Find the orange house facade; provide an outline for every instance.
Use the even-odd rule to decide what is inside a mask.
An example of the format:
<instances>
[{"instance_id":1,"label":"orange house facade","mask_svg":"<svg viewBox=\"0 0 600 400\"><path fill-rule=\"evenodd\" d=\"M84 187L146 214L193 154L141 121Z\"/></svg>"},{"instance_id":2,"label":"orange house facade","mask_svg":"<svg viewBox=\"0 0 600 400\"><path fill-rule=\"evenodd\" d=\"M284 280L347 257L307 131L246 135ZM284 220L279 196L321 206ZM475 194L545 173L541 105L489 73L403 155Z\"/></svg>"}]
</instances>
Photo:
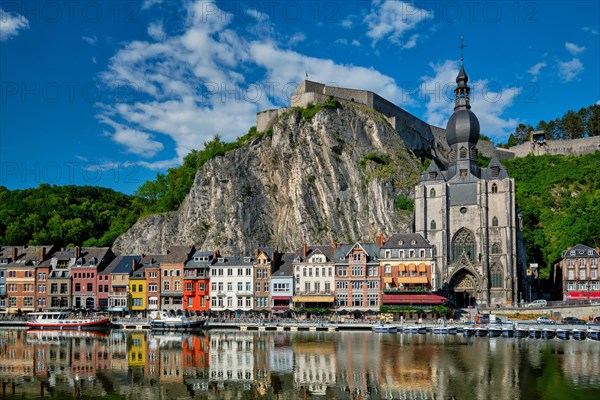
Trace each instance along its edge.
<instances>
[{"instance_id":1,"label":"orange house facade","mask_svg":"<svg viewBox=\"0 0 600 400\"><path fill-rule=\"evenodd\" d=\"M191 258L186 264L184 268L184 286L183 290L184 302L184 310L191 312L208 312L210 308L210 268L219 256L218 249L214 252L196 251Z\"/></svg>"},{"instance_id":2,"label":"orange house facade","mask_svg":"<svg viewBox=\"0 0 600 400\"><path fill-rule=\"evenodd\" d=\"M432 287L432 270L435 270L434 265L433 247L419 234L396 234L391 236L381 248L379 261L381 269L381 287L383 292L429 292Z\"/></svg>"}]
</instances>

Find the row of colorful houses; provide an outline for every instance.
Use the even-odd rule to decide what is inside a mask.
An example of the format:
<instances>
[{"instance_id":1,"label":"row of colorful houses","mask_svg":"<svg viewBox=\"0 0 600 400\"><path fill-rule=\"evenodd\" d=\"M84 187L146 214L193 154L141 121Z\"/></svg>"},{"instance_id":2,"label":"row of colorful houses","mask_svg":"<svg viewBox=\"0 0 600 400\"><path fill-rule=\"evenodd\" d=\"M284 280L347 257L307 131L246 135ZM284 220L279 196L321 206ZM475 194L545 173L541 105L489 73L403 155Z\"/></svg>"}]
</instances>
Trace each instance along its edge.
<instances>
[{"instance_id":1,"label":"row of colorful houses","mask_svg":"<svg viewBox=\"0 0 600 400\"><path fill-rule=\"evenodd\" d=\"M305 245L293 252L280 252L275 248L258 248L248 255L224 255L217 250L209 251L196 250L194 246L172 246L165 254L115 255L109 247L75 247L60 249L55 246L0 246L0 313L14 313L41 310L71 309L106 310L113 312L143 314L155 310L203 313L252 312L280 314L293 310L316 311L320 310L366 312L388 308L411 306L430 307L446 303L447 299L432 293L432 273L435 269L435 250L420 234L395 234L385 240L382 236L372 243ZM565 299L597 297L598 292L598 250L578 244L564 253L562 269Z\"/></svg>"},{"instance_id":2,"label":"row of colorful houses","mask_svg":"<svg viewBox=\"0 0 600 400\"><path fill-rule=\"evenodd\" d=\"M429 294L434 260L433 248L419 235L396 234L384 241L382 236L372 243L339 244L310 246L305 245L293 252L280 252L275 248L259 248L247 255L221 255L219 250L203 251L190 246L173 246L165 254L116 256L110 248L78 247L59 249L54 246L8 246L0 248L0 312L12 313L51 309L104 309L108 311L139 314L158 309L177 312L221 312L250 311L280 314L292 309L319 310L378 311L383 304L410 304L413 300L402 301L398 294L419 294L431 304L441 304L447 299Z\"/></svg>"}]
</instances>

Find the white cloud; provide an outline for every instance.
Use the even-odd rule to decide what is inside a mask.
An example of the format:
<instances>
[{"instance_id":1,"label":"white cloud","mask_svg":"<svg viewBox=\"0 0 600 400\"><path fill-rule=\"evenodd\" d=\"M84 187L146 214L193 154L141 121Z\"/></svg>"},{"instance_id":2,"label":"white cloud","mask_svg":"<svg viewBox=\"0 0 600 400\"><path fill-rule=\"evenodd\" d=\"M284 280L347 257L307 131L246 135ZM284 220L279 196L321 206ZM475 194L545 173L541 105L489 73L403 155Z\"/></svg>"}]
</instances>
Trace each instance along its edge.
<instances>
[{"instance_id":1,"label":"white cloud","mask_svg":"<svg viewBox=\"0 0 600 400\"><path fill-rule=\"evenodd\" d=\"M558 62L559 78L565 82L571 81L576 77L584 70L584 66L578 58L573 58L572 60L563 62L561 61Z\"/></svg>"},{"instance_id":2,"label":"white cloud","mask_svg":"<svg viewBox=\"0 0 600 400\"><path fill-rule=\"evenodd\" d=\"M97 41L97 36L93 35L95 36L82 36L82 39L86 42L91 45L94 45Z\"/></svg>"},{"instance_id":3,"label":"white cloud","mask_svg":"<svg viewBox=\"0 0 600 400\"><path fill-rule=\"evenodd\" d=\"M373 46L380 40L387 37L392 42L407 48L413 47L416 42L416 38L412 39L415 43L411 46L410 39L405 43L402 42L403 35L407 32L416 29L419 24L423 21L433 18L433 12L424 9L420 9L409 3L396 0L373 0L371 11L364 19L368 29L367 36L373 39Z\"/></svg>"},{"instance_id":4,"label":"white cloud","mask_svg":"<svg viewBox=\"0 0 600 400\"><path fill-rule=\"evenodd\" d=\"M417 43L417 39L421 36L418 34L414 34L409 37L409 39L400 47L403 49L409 49L415 47Z\"/></svg>"},{"instance_id":5,"label":"white cloud","mask_svg":"<svg viewBox=\"0 0 600 400\"><path fill-rule=\"evenodd\" d=\"M112 140L118 144L124 146L127 152L146 158L151 158L153 157L164 148L163 144L154 140L150 134L129 127L114 121L114 120L107 116L102 116L98 118L106 124L110 125L114 129L114 133L105 132L105 135L111 137Z\"/></svg>"},{"instance_id":6,"label":"white cloud","mask_svg":"<svg viewBox=\"0 0 600 400\"><path fill-rule=\"evenodd\" d=\"M144 10L148 9L157 4L159 4L163 2L163 0L144 0L141 9Z\"/></svg>"},{"instance_id":7,"label":"white cloud","mask_svg":"<svg viewBox=\"0 0 600 400\"><path fill-rule=\"evenodd\" d=\"M580 47L573 43L569 42L565 42L565 47L567 51L573 55L576 55L581 53L585 51L586 48L583 46Z\"/></svg>"},{"instance_id":8,"label":"white cloud","mask_svg":"<svg viewBox=\"0 0 600 400\"><path fill-rule=\"evenodd\" d=\"M599 35L600 33L597 29L590 27L585 26L581 28L583 31L591 33L593 35Z\"/></svg>"},{"instance_id":9,"label":"white cloud","mask_svg":"<svg viewBox=\"0 0 600 400\"><path fill-rule=\"evenodd\" d=\"M548 65L544 62L538 62L530 68L527 72L531 74L533 77L532 76L532 81L537 81L537 78L542 68L546 67Z\"/></svg>"},{"instance_id":10,"label":"white cloud","mask_svg":"<svg viewBox=\"0 0 600 400\"><path fill-rule=\"evenodd\" d=\"M412 104L412 100L407 95L396 83L394 79L373 69L359 66L337 64L332 60L306 56L293 51L280 49L275 44L255 41L250 44L250 54L253 61L258 65L266 69L266 81L275 82L280 82L284 87L291 83L300 82L304 77L304 71L309 71L312 80L325 83L332 86L349 87L374 91L389 100L399 104ZM289 102L289 98L285 97L287 93L276 91L276 98L282 102Z\"/></svg>"},{"instance_id":11,"label":"white cloud","mask_svg":"<svg viewBox=\"0 0 600 400\"><path fill-rule=\"evenodd\" d=\"M21 30L28 29L29 27L29 23L28 19L21 15L16 13L10 12L6 12L0 7L0 41L5 41L19 34Z\"/></svg>"},{"instance_id":12,"label":"white cloud","mask_svg":"<svg viewBox=\"0 0 600 400\"><path fill-rule=\"evenodd\" d=\"M339 38L334 41L335 44L348 45L348 40L345 38Z\"/></svg>"},{"instance_id":13,"label":"white cloud","mask_svg":"<svg viewBox=\"0 0 600 400\"><path fill-rule=\"evenodd\" d=\"M351 28L353 24L352 20L348 19L345 19L341 21L340 25L345 28Z\"/></svg>"},{"instance_id":14,"label":"white cloud","mask_svg":"<svg viewBox=\"0 0 600 400\"><path fill-rule=\"evenodd\" d=\"M162 21L154 21L156 22L151 22L148 26L147 32L150 37L156 41L161 41L165 39L166 35L163 28L163 25Z\"/></svg>"},{"instance_id":15,"label":"white cloud","mask_svg":"<svg viewBox=\"0 0 600 400\"><path fill-rule=\"evenodd\" d=\"M288 105L297 84L309 73L311 79L331 84L371 90L397 103L405 104L411 101L392 78L373 69L359 66L337 64L332 60L306 56L295 51L282 49L277 41L258 35L248 35L247 31L235 32L230 26L231 14L218 12L213 15L200 15L202 2L189 3L185 25L179 35L165 36L156 42L134 41L127 43L110 59L108 69L100 76L105 83L130 82L135 88L135 98L128 102L102 105L99 120L113 129L108 135L128 151L144 158L136 164L150 169L179 162L193 149L200 149L217 134L225 141L230 141L243 134L254 124L257 112L277 106ZM151 160L164 148L174 142L176 158L168 160ZM249 70L265 71L257 82L249 82L246 77ZM282 43L289 45L289 38L279 35Z\"/></svg>"},{"instance_id":16,"label":"white cloud","mask_svg":"<svg viewBox=\"0 0 600 400\"><path fill-rule=\"evenodd\" d=\"M302 32L297 32L289 39L288 44L289 47L293 46L298 43L302 42L306 40L306 35Z\"/></svg>"},{"instance_id":17,"label":"white cloud","mask_svg":"<svg viewBox=\"0 0 600 400\"><path fill-rule=\"evenodd\" d=\"M497 141L505 141L507 136L518 124L519 120L512 118L503 117L504 112L514 103L518 88L502 87L495 83L485 79L469 82L471 89L471 100L472 110L476 115L481 125L481 133L486 135ZM454 102L453 90L456 86L455 80L459 70L459 63L451 59L437 64L429 64L434 71L434 76L425 76L421 78L421 92L422 101L427 98L425 118L427 122L433 125L445 128L447 121L453 112Z\"/></svg>"},{"instance_id":18,"label":"white cloud","mask_svg":"<svg viewBox=\"0 0 600 400\"><path fill-rule=\"evenodd\" d=\"M269 19L269 15L263 12L259 11L255 9L246 9L246 14L250 16L259 22L267 22Z\"/></svg>"},{"instance_id":19,"label":"white cloud","mask_svg":"<svg viewBox=\"0 0 600 400\"><path fill-rule=\"evenodd\" d=\"M96 57L92 57L92 62L93 64L97 64L97 60Z\"/></svg>"},{"instance_id":20,"label":"white cloud","mask_svg":"<svg viewBox=\"0 0 600 400\"><path fill-rule=\"evenodd\" d=\"M360 42L358 40L354 39L355 40L352 40L351 44L354 46L358 46L356 47L360 46Z\"/></svg>"}]
</instances>

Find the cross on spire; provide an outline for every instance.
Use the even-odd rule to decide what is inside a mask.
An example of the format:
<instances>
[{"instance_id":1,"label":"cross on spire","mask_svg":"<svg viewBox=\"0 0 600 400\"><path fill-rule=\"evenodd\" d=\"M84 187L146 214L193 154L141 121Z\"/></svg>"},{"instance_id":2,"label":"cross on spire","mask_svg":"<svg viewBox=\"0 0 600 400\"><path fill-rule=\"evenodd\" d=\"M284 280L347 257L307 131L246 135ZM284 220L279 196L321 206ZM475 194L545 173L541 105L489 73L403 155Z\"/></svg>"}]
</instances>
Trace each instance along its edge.
<instances>
[{"instance_id":1,"label":"cross on spire","mask_svg":"<svg viewBox=\"0 0 600 400\"><path fill-rule=\"evenodd\" d=\"M461 64L464 60L464 48L468 46L466 45L464 45L464 36L462 36L460 37L461 43L459 46L456 46L461 49Z\"/></svg>"}]
</instances>

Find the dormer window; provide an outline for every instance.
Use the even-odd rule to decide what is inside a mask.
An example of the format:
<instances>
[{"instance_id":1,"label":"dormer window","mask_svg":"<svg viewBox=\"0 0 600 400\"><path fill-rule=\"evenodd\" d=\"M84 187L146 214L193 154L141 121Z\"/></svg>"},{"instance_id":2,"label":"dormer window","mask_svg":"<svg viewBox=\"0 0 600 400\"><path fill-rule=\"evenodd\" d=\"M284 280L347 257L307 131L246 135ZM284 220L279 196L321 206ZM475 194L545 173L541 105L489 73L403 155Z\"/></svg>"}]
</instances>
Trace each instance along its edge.
<instances>
[{"instance_id":1,"label":"dormer window","mask_svg":"<svg viewBox=\"0 0 600 400\"><path fill-rule=\"evenodd\" d=\"M500 171L500 167L498 166L492 166L491 169L491 175L494 179L495 178L499 177Z\"/></svg>"},{"instance_id":2,"label":"dormer window","mask_svg":"<svg viewBox=\"0 0 600 400\"><path fill-rule=\"evenodd\" d=\"M398 243L398 245L403 245L404 243L404 241L403 240L399 240Z\"/></svg>"},{"instance_id":3,"label":"dormer window","mask_svg":"<svg viewBox=\"0 0 600 400\"><path fill-rule=\"evenodd\" d=\"M576 251L575 250L571 250L570 253L570 255L574 256L575 254L576 256Z\"/></svg>"},{"instance_id":4,"label":"dormer window","mask_svg":"<svg viewBox=\"0 0 600 400\"><path fill-rule=\"evenodd\" d=\"M77 259L76 264L76 266L81 266L83 265L83 261L82 258L78 258L80 259Z\"/></svg>"},{"instance_id":5,"label":"dormer window","mask_svg":"<svg viewBox=\"0 0 600 400\"><path fill-rule=\"evenodd\" d=\"M412 240L411 243L412 245L416 245L417 241L416 243L416 240Z\"/></svg>"},{"instance_id":6,"label":"dormer window","mask_svg":"<svg viewBox=\"0 0 600 400\"><path fill-rule=\"evenodd\" d=\"M194 257L194 261L197 262L201 261L201 258L199 257Z\"/></svg>"},{"instance_id":7,"label":"dormer window","mask_svg":"<svg viewBox=\"0 0 600 400\"><path fill-rule=\"evenodd\" d=\"M89 260L89 265L91 266L95 266L96 264L96 260L97 259L93 258Z\"/></svg>"},{"instance_id":8,"label":"dormer window","mask_svg":"<svg viewBox=\"0 0 600 400\"><path fill-rule=\"evenodd\" d=\"M7 265L8 263L8 259L6 258L2 258L4 259L0 259L0 264L3 265Z\"/></svg>"},{"instance_id":9,"label":"dormer window","mask_svg":"<svg viewBox=\"0 0 600 400\"><path fill-rule=\"evenodd\" d=\"M251 261L250 257L244 257L244 262L247 263L251 262Z\"/></svg>"},{"instance_id":10,"label":"dormer window","mask_svg":"<svg viewBox=\"0 0 600 400\"><path fill-rule=\"evenodd\" d=\"M594 251L590 249L589 251L588 249L588 255L594 255Z\"/></svg>"},{"instance_id":11,"label":"dormer window","mask_svg":"<svg viewBox=\"0 0 600 400\"><path fill-rule=\"evenodd\" d=\"M223 257L219 257L218 260L219 263L223 263L224 262L224 258Z\"/></svg>"}]
</instances>

